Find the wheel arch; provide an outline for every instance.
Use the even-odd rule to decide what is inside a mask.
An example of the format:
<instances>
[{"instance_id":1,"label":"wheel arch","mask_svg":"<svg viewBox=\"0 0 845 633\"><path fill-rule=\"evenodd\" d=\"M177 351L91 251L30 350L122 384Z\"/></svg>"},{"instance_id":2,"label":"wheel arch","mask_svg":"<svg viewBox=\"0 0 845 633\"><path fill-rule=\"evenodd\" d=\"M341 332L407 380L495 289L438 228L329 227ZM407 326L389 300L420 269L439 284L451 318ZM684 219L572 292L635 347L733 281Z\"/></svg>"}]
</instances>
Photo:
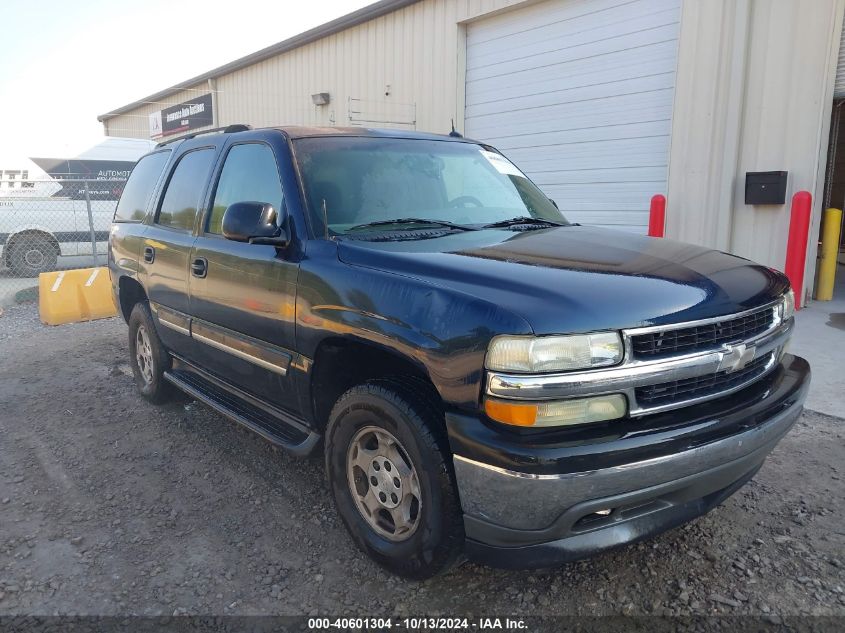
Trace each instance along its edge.
<instances>
[{"instance_id":1,"label":"wheel arch","mask_svg":"<svg viewBox=\"0 0 845 633\"><path fill-rule=\"evenodd\" d=\"M332 408L343 393L358 384L377 379L389 379L415 385L424 397L442 410L444 406L441 396L424 365L387 348L362 340L343 337L329 337L320 343L315 353L309 386L309 402L313 421L319 432L325 430Z\"/></svg>"},{"instance_id":2,"label":"wheel arch","mask_svg":"<svg viewBox=\"0 0 845 633\"><path fill-rule=\"evenodd\" d=\"M136 279L124 275L119 278L118 286L119 309L124 321L128 323L133 307L140 302L149 302L146 292L141 284Z\"/></svg>"}]
</instances>

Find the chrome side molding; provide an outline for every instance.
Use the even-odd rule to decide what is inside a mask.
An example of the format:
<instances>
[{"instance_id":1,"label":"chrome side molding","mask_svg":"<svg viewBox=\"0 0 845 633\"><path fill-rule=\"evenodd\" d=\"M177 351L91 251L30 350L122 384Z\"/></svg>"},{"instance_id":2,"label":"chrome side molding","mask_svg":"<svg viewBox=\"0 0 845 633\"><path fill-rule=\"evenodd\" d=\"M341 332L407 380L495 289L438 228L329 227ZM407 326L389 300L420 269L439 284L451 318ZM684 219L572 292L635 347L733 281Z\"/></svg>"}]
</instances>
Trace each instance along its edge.
<instances>
[{"instance_id":1,"label":"chrome side molding","mask_svg":"<svg viewBox=\"0 0 845 633\"><path fill-rule=\"evenodd\" d=\"M198 341L283 376L287 374L293 356L291 352L273 345L198 319L152 302L151 308L162 326L193 338Z\"/></svg>"},{"instance_id":2,"label":"chrome side molding","mask_svg":"<svg viewBox=\"0 0 845 633\"><path fill-rule=\"evenodd\" d=\"M164 307L157 304L151 304L156 315L161 325L190 337L190 327L191 319L187 315Z\"/></svg>"},{"instance_id":3,"label":"chrome side molding","mask_svg":"<svg viewBox=\"0 0 845 633\"><path fill-rule=\"evenodd\" d=\"M194 339L283 376L287 374L291 359L291 355L283 350L244 336L216 326L193 319L191 326L191 334Z\"/></svg>"}]
</instances>

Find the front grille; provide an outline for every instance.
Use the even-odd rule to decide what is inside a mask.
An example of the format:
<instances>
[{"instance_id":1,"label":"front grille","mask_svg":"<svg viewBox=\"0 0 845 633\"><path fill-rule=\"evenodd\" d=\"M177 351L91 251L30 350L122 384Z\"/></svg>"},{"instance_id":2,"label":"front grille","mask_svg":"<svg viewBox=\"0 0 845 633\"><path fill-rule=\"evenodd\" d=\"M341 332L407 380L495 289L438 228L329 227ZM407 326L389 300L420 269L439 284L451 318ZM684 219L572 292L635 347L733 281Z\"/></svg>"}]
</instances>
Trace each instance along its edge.
<instances>
[{"instance_id":1,"label":"front grille","mask_svg":"<svg viewBox=\"0 0 845 633\"><path fill-rule=\"evenodd\" d=\"M642 359L652 359L717 348L723 344L746 340L769 329L773 325L774 309L770 307L744 316L733 318L727 316L725 320L706 324L645 334L635 334L631 338L633 356Z\"/></svg>"},{"instance_id":2,"label":"front grille","mask_svg":"<svg viewBox=\"0 0 845 633\"><path fill-rule=\"evenodd\" d=\"M688 401L703 397L715 395L751 381L762 374L771 360L774 351L754 360L742 369L731 373L724 371L708 375L651 385L635 388L635 395L638 405L643 408L648 408Z\"/></svg>"}]
</instances>

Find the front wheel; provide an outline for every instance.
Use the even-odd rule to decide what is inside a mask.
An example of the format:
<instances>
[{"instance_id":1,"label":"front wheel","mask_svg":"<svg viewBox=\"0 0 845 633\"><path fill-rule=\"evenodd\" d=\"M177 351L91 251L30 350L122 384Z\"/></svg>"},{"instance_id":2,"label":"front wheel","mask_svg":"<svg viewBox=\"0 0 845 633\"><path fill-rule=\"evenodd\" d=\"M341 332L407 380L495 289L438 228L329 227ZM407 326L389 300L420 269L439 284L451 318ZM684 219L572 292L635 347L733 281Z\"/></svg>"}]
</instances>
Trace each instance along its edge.
<instances>
[{"instance_id":1,"label":"front wheel","mask_svg":"<svg viewBox=\"0 0 845 633\"><path fill-rule=\"evenodd\" d=\"M372 381L352 388L339 399L331 412L326 437L326 463L329 482L338 510L348 530L361 549L382 566L401 576L419 579L427 578L450 568L460 556L463 544L462 517L452 469L445 443L438 441L439 415L436 407L417 390L403 384L390 381Z\"/></svg>"}]
</instances>

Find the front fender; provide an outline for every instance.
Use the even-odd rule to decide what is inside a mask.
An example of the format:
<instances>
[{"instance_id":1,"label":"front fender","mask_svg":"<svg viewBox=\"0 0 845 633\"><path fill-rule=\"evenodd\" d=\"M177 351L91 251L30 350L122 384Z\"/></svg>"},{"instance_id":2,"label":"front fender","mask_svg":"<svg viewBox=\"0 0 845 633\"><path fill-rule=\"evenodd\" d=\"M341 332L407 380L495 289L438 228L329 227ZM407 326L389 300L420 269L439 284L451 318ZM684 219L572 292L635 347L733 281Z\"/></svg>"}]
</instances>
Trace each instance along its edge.
<instances>
[{"instance_id":1,"label":"front fender","mask_svg":"<svg viewBox=\"0 0 845 633\"><path fill-rule=\"evenodd\" d=\"M347 264L337 260L335 243L319 241L309 244L308 257L303 261L299 276L296 312L297 348L305 356L313 358L321 341L329 337L346 337L389 349L424 369L446 404L463 409L477 408L480 396L484 357L491 338L499 334L531 334L531 328L525 320L491 303L461 292L402 275Z\"/></svg>"}]
</instances>

